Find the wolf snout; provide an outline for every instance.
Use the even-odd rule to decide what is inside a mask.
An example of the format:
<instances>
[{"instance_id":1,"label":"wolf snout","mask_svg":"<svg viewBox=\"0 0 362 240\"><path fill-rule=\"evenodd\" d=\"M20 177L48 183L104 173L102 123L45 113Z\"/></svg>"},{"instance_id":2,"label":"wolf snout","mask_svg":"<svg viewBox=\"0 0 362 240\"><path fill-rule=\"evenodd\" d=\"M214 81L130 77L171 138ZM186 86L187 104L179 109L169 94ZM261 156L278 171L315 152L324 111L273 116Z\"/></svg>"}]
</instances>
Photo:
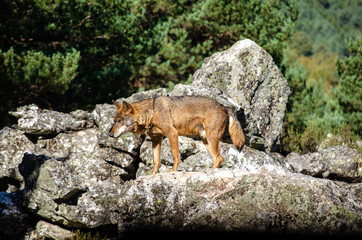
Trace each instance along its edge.
<instances>
[{"instance_id":1,"label":"wolf snout","mask_svg":"<svg viewBox=\"0 0 362 240\"><path fill-rule=\"evenodd\" d=\"M108 135L110 137L114 137L114 135L112 131L112 129L110 129Z\"/></svg>"}]
</instances>

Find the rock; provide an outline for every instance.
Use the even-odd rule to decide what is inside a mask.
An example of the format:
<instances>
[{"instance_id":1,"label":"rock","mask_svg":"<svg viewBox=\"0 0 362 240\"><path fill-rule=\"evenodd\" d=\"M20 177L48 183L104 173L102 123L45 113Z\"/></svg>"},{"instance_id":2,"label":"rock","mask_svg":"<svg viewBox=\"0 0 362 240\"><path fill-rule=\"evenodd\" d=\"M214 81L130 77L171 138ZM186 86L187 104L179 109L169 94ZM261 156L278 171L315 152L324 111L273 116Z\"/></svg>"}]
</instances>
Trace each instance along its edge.
<instances>
[{"instance_id":1,"label":"rock","mask_svg":"<svg viewBox=\"0 0 362 240\"><path fill-rule=\"evenodd\" d=\"M21 201L26 209L42 219L56 223L62 226L80 228L94 228L100 226L108 226L116 223L112 211L118 198L119 189L125 179L134 178L139 158L126 150L136 153L133 146L126 146L125 151L121 151L108 147L101 147L98 143L99 130L95 128L85 129L68 132L60 132L56 135L46 135L32 135L18 129L4 128L0 133L1 163L1 191L15 192L21 196ZM61 115L62 113L44 111L42 113L44 118ZM85 118L80 111L71 113L78 118ZM62 127L55 126L55 130ZM14 219L18 219L15 215Z\"/></svg>"},{"instance_id":2,"label":"rock","mask_svg":"<svg viewBox=\"0 0 362 240\"><path fill-rule=\"evenodd\" d=\"M74 171L71 165L66 162L59 161L55 159L49 159L43 156L30 155L26 155L23 160L20 167L26 183L26 187L24 191L24 201L28 209L45 219L61 224L68 227L84 228L85 227L92 228L113 223L111 210L115 203L116 198L119 196L119 191L120 183L113 182L112 179L99 179L101 175L88 176L89 179L82 178L82 173ZM94 165L94 168L101 167Z\"/></svg>"},{"instance_id":3,"label":"rock","mask_svg":"<svg viewBox=\"0 0 362 240\"><path fill-rule=\"evenodd\" d=\"M122 187L118 204L119 218L118 222L120 232L146 230L197 231L201 229L205 231L235 231L310 234L361 233L362 215L361 199L358 194L354 194L346 186L337 184L330 180L318 179L308 176L289 172L279 167L271 166L263 166L258 171L248 172L241 170L227 170L221 169L204 172L183 172L165 173L149 176L145 176L126 182Z\"/></svg>"},{"instance_id":4,"label":"rock","mask_svg":"<svg viewBox=\"0 0 362 240\"><path fill-rule=\"evenodd\" d=\"M0 191L5 191L12 192L17 190L18 188L23 187L24 183L23 179L18 169L18 165L21 163L23 156L25 152L31 152L34 150L34 146L32 142L24 135L22 131L13 129L8 127L3 128L5 129L0 130Z\"/></svg>"},{"instance_id":5,"label":"rock","mask_svg":"<svg viewBox=\"0 0 362 240\"><path fill-rule=\"evenodd\" d=\"M212 97L228 107L233 107L238 113L240 120L242 120L245 132L251 146L269 151L275 151L279 147L283 121L288 97L290 90L286 80L282 75L270 55L253 41L247 39L236 43L229 49L222 52L215 53L210 57L205 59L201 68L194 73L191 86L179 85L178 84L170 95L202 95Z\"/></svg>"},{"instance_id":6,"label":"rock","mask_svg":"<svg viewBox=\"0 0 362 240\"><path fill-rule=\"evenodd\" d=\"M120 187L123 183L122 178L127 179L135 175L136 159L128 154L117 151L111 148L100 148L98 144L98 129L87 129L69 133L60 133L56 137L48 139L39 139L32 147L32 154L25 153L19 166L19 170L25 182L25 188L23 192L24 201L26 208L44 219L55 222L64 226L81 228L86 227L92 228L115 223L112 219L112 209L118 196Z\"/></svg>"},{"instance_id":7,"label":"rock","mask_svg":"<svg viewBox=\"0 0 362 240\"><path fill-rule=\"evenodd\" d=\"M70 240L75 238L75 234L71 231L62 228L58 226L41 220L37 223L36 228L31 234L29 238L29 240L49 239L52 240Z\"/></svg>"},{"instance_id":8,"label":"rock","mask_svg":"<svg viewBox=\"0 0 362 240\"><path fill-rule=\"evenodd\" d=\"M72 166L72 167L77 174L86 179L91 178L94 176L104 179L111 177L115 178L115 181L119 181L119 176L126 178L128 177L128 172L133 170L136 159L126 152L120 152L111 148L101 148L98 144L99 131L96 129L88 129L70 133L59 133L56 137L49 139L45 139L39 140L35 146L34 154L40 155L44 155L48 157L63 161ZM108 162L112 164L105 164Z\"/></svg>"},{"instance_id":9,"label":"rock","mask_svg":"<svg viewBox=\"0 0 362 240\"><path fill-rule=\"evenodd\" d=\"M18 128L23 131L30 134L39 135L49 135L56 134L61 132L78 130L93 126L93 120L91 119L91 115L82 110L78 110L70 114L62 113L54 111L43 109L45 110L40 109L36 104L32 104L25 106L20 107L14 112L10 112L8 113L18 118Z\"/></svg>"},{"instance_id":10,"label":"rock","mask_svg":"<svg viewBox=\"0 0 362 240\"><path fill-rule=\"evenodd\" d=\"M159 89L150 90L142 92L136 93L125 99L121 98L116 100L118 102L122 102L122 100L126 100L127 102L132 103L150 98L152 98L162 96L167 96L167 90L164 88L157 88Z\"/></svg>"},{"instance_id":11,"label":"rock","mask_svg":"<svg viewBox=\"0 0 362 240\"><path fill-rule=\"evenodd\" d=\"M350 182L362 182L362 154L355 149L352 149L346 146L335 146L325 149L321 149L317 152L301 155L296 153L292 153L288 155L286 159L293 167L296 171L305 174L317 177L321 177L336 180L340 180Z\"/></svg>"},{"instance_id":12,"label":"rock","mask_svg":"<svg viewBox=\"0 0 362 240\"><path fill-rule=\"evenodd\" d=\"M179 149L181 160L184 161L188 157L197 153L203 152L207 154L207 149L201 141L195 141L189 137L179 136L178 140L179 144ZM140 157L144 163L148 165L152 165L153 163L152 142L150 138L146 138L141 147ZM161 149L161 155L160 157L161 163L169 166L173 166L173 159L169 141L168 138L164 138L162 142Z\"/></svg>"},{"instance_id":13,"label":"rock","mask_svg":"<svg viewBox=\"0 0 362 240\"><path fill-rule=\"evenodd\" d=\"M220 142L220 151L224 160L221 165L221 168L230 169L242 169L248 171L254 171L265 165L272 165L285 167L286 169L291 170L292 169L288 162L284 161L283 157L278 158L264 152L253 149L245 146L241 152L240 152L231 144ZM191 138L180 136L179 139L179 149L182 162L179 164L179 171L206 171L210 169L214 163L211 155L201 141L196 141ZM144 163L138 168L137 176L147 175L152 172L153 161L152 144L151 140L148 137L141 146L140 155L141 161ZM161 157L160 155L161 165L160 172L165 172L170 169L173 164L173 158L169 142L167 138L164 138L161 147Z\"/></svg>"}]
</instances>

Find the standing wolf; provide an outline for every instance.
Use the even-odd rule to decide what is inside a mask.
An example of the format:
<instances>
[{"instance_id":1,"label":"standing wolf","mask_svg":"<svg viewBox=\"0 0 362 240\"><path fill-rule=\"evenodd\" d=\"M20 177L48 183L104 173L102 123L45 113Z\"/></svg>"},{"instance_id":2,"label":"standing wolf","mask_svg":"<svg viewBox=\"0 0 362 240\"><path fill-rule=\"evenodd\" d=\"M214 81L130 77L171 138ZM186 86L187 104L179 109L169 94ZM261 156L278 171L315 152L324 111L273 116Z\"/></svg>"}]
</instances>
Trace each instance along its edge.
<instances>
[{"instance_id":1,"label":"standing wolf","mask_svg":"<svg viewBox=\"0 0 362 240\"><path fill-rule=\"evenodd\" d=\"M159 97L144 100L131 104L125 101L121 104L113 101L117 109L114 120L114 124L108 136L117 138L122 134L126 132L132 132L136 134L146 134L152 139L153 155L153 162L154 162L152 174L157 173L160 165L160 159L161 143L164 136L168 138L170 143L174 162L173 167L171 171L176 171L180 161L178 142L178 136L199 136L206 147L213 157L214 163L213 168L218 168L223 160L219 150L219 141L226 127L227 120L229 120L229 133L233 143L239 151L243 148L245 137L242 128L233 111L229 108L225 107L216 101L206 97L196 96L185 96L181 97Z\"/></svg>"}]
</instances>

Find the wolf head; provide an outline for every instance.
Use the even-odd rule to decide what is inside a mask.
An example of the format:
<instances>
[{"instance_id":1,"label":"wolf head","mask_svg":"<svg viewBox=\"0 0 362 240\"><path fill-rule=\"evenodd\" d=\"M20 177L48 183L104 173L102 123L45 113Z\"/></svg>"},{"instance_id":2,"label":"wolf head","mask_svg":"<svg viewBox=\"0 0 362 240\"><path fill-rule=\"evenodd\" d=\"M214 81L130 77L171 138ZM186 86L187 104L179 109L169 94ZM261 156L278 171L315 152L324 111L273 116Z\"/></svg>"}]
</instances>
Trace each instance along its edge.
<instances>
[{"instance_id":1,"label":"wolf head","mask_svg":"<svg viewBox=\"0 0 362 240\"><path fill-rule=\"evenodd\" d=\"M117 138L118 137L124 133L133 131L135 122L134 119L134 114L135 110L133 106L124 100L122 104L114 101L112 101L116 107L116 114L114 118L114 123L109 133L109 136Z\"/></svg>"}]
</instances>

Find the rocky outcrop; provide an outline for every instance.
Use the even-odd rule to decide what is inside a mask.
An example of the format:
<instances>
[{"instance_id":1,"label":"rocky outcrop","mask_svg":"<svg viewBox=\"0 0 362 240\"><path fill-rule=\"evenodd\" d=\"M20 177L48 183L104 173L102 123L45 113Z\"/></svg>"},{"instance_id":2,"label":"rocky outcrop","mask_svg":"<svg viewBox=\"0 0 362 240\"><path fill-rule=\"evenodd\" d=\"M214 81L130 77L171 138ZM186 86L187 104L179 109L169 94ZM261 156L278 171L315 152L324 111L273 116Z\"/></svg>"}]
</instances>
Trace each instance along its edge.
<instances>
[{"instance_id":1,"label":"rocky outcrop","mask_svg":"<svg viewBox=\"0 0 362 240\"><path fill-rule=\"evenodd\" d=\"M356 150L339 146L304 155L292 153L286 157L270 150L277 149L289 89L285 81L267 53L250 40L237 42L230 50L215 54L204 62L203 67L195 73L192 85L178 85L169 93L164 88L133 94L126 101L133 102L158 96L193 94L208 96L235 110L243 124L248 140L247 146L239 153L224 137L219 146L224 160L219 170L211 170L212 158L200 140L179 136L180 153L182 162L177 173L164 173L173 163L168 140L163 139L160 174L149 176L152 165L152 148L150 139L128 133L115 140L108 136L115 112L113 104L98 104L92 112L78 111L63 113L39 108L35 105L24 106L11 113L18 118L18 124L0 129L0 239L72 238L76 229L106 231L108 236L117 237L117 232L123 233L138 229L167 230L204 230L292 233L317 233L326 234L341 233L361 234L361 153Z\"/></svg>"},{"instance_id":2,"label":"rocky outcrop","mask_svg":"<svg viewBox=\"0 0 362 240\"><path fill-rule=\"evenodd\" d=\"M147 229L153 229L185 231L237 231L250 232L322 234L351 233L360 231L362 220L362 202L358 192L361 190L361 186L354 186L355 190L351 191L349 186L300 174L292 173L281 168L267 165L254 172L248 172L240 170L228 170L220 169L203 172L180 172L141 177L124 184L118 204L120 213L119 224L120 231L137 231Z\"/></svg>"}]
</instances>

